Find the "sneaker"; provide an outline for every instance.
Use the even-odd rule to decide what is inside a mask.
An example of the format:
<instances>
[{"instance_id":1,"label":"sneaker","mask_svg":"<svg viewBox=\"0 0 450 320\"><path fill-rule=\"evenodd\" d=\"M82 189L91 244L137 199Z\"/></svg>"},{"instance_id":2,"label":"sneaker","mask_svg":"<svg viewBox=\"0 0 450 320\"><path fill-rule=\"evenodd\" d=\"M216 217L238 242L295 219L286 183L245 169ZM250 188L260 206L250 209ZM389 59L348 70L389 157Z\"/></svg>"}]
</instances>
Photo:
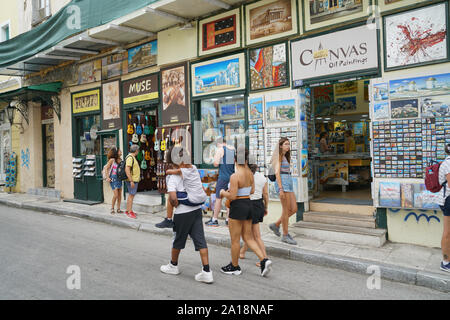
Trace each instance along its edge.
<instances>
[{"instance_id":1,"label":"sneaker","mask_svg":"<svg viewBox=\"0 0 450 320\"><path fill-rule=\"evenodd\" d=\"M208 272L205 272L203 269L201 272L196 275L195 276L195 280L201 282L209 283L213 283L213 278L212 271Z\"/></svg>"},{"instance_id":2,"label":"sneaker","mask_svg":"<svg viewBox=\"0 0 450 320\"><path fill-rule=\"evenodd\" d=\"M292 245L297 245L297 243L288 233L285 237L284 234L281 239L281 241Z\"/></svg>"},{"instance_id":3,"label":"sneaker","mask_svg":"<svg viewBox=\"0 0 450 320\"><path fill-rule=\"evenodd\" d=\"M450 263L447 263L445 266L443 262L441 262L441 264L440 269L447 272L450 272Z\"/></svg>"},{"instance_id":4,"label":"sneaker","mask_svg":"<svg viewBox=\"0 0 450 320\"><path fill-rule=\"evenodd\" d=\"M279 236L277 237L281 236L281 234L279 230L279 227L276 226L275 223L273 223L269 225L270 230L272 230L276 236Z\"/></svg>"},{"instance_id":5,"label":"sneaker","mask_svg":"<svg viewBox=\"0 0 450 320\"><path fill-rule=\"evenodd\" d=\"M206 226L218 227L219 225L218 220L213 221L211 218L210 220L209 220L206 222L205 223Z\"/></svg>"},{"instance_id":6,"label":"sneaker","mask_svg":"<svg viewBox=\"0 0 450 320\"><path fill-rule=\"evenodd\" d=\"M173 228L174 224L173 220L170 220L166 218L160 223L154 225L158 228Z\"/></svg>"},{"instance_id":7,"label":"sneaker","mask_svg":"<svg viewBox=\"0 0 450 320\"><path fill-rule=\"evenodd\" d=\"M267 259L264 259L260 264L261 272L261 276L265 277L266 276L270 273L272 269L271 264L272 266L272 261Z\"/></svg>"},{"instance_id":8,"label":"sneaker","mask_svg":"<svg viewBox=\"0 0 450 320\"><path fill-rule=\"evenodd\" d=\"M161 266L160 269L161 272L168 274L178 275L180 272L178 268L178 266L175 266L170 263L169 264Z\"/></svg>"},{"instance_id":9,"label":"sneaker","mask_svg":"<svg viewBox=\"0 0 450 320\"><path fill-rule=\"evenodd\" d=\"M226 266L221 268L221 271L224 273L231 275L240 275L242 272L240 266L234 267L231 262L230 264Z\"/></svg>"},{"instance_id":10,"label":"sneaker","mask_svg":"<svg viewBox=\"0 0 450 320\"><path fill-rule=\"evenodd\" d=\"M226 220L226 225L228 228L228 220Z\"/></svg>"},{"instance_id":11,"label":"sneaker","mask_svg":"<svg viewBox=\"0 0 450 320\"><path fill-rule=\"evenodd\" d=\"M129 212L126 211L125 213L129 218L136 219L137 217L135 213L133 211Z\"/></svg>"}]
</instances>

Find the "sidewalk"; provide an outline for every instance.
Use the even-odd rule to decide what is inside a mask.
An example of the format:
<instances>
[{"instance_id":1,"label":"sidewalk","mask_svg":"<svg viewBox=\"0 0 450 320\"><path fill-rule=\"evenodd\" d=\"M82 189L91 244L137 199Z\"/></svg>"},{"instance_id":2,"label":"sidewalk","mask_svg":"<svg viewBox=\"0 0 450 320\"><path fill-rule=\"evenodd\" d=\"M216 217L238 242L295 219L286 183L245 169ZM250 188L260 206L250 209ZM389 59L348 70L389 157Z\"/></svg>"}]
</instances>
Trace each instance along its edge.
<instances>
[{"instance_id":1,"label":"sidewalk","mask_svg":"<svg viewBox=\"0 0 450 320\"><path fill-rule=\"evenodd\" d=\"M422 286L445 292L450 292L450 274L444 272L439 269L441 258L441 250L413 245L392 243L388 242L381 248L375 248L330 241L324 241L297 236L295 225L290 228L290 233L299 244L295 246L285 244L269 230L267 224L261 224L261 230L262 236L269 256L274 256L347 271L365 274L369 277L373 272L367 274L367 268L373 265L380 266L381 278L393 281ZM138 219L130 219L124 214L110 215L110 205L102 204L91 206L60 201L55 199L23 194L14 194L0 193L0 205L3 205L36 211L74 217L82 218L151 233L172 236L172 230L155 228L155 224L162 221L165 216L165 211L152 214L137 213ZM208 244L230 247L229 233L223 219L218 227L204 227ZM248 252L247 259L256 259L255 254Z\"/></svg>"}]
</instances>

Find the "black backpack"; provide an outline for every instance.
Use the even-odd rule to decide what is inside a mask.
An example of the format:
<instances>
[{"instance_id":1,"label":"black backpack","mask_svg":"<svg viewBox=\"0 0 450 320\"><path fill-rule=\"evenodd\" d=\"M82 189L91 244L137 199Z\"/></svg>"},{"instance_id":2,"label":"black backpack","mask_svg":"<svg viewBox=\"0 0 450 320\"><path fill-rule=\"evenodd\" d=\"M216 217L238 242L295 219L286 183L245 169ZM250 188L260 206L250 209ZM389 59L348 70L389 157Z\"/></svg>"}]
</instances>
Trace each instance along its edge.
<instances>
[{"instance_id":1,"label":"black backpack","mask_svg":"<svg viewBox=\"0 0 450 320\"><path fill-rule=\"evenodd\" d=\"M126 161L129 156L127 156L127 158L123 161L121 161L118 167L117 172L117 177L119 181L123 181L128 179L127 175L126 174L125 167L126 169ZM133 157L133 162L131 168L131 175L132 173L132 172L134 164L134 159Z\"/></svg>"}]
</instances>

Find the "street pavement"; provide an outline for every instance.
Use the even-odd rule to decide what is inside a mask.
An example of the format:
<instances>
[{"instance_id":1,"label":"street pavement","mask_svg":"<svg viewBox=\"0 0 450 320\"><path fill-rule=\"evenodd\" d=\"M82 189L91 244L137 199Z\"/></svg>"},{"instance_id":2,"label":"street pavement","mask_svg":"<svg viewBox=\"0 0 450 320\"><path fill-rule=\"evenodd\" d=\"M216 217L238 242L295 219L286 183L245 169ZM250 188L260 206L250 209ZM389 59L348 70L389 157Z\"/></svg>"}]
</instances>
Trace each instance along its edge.
<instances>
[{"instance_id":1,"label":"street pavement","mask_svg":"<svg viewBox=\"0 0 450 320\"><path fill-rule=\"evenodd\" d=\"M248 253L246 259L240 261L243 274L239 276L231 276L220 273L220 267L230 262L230 249L223 246L209 245L210 263L216 281L212 284L197 283L193 276L201 270L200 259L190 240L181 254L179 264L182 273L177 276L162 274L159 269L162 264L167 264L170 257L171 237L119 227L78 218L44 213L0 205L0 299L159 299L253 300L353 299L403 299L407 300L450 299L449 294L419 286L394 282L382 279L380 289L368 289L367 283L370 276L275 257L272 273L266 278L261 277L255 263L257 259L253 253ZM80 270L80 289L68 289L72 285L73 265Z\"/></svg>"}]
</instances>

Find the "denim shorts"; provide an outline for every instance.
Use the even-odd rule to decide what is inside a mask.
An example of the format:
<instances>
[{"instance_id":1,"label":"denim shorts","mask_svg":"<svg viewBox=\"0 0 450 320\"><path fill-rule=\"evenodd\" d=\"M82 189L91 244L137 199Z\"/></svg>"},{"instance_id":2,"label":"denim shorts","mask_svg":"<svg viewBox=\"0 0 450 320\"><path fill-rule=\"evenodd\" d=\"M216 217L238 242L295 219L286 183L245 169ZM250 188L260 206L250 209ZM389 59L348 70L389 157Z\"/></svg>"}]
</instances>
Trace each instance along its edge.
<instances>
[{"instance_id":1,"label":"denim shorts","mask_svg":"<svg viewBox=\"0 0 450 320\"><path fill-rule=\"evenodd\" d=\"M122 181L118 180L116 175L112 175L111 178L112 181L110 183L111 188L113 191L117 189L122 189Z\"/></svg>"},{"instance_id":2,"label":"denim shorts","mask_svg":"<svg viewBox=\"0 0 450 320\"><path fill-rule=\"evenodd\" d=\"M293 180L291 175L289 174L280 174L282 186L284 192L294 192L293 185ZM277 193L281 193L280 192L277 181L276 183L275 181L275 185L276 191Z\"/></svg>"},{"instance_id":3,"label":"denim shorts","mask_svg":"<svg viewBox=\"0 0 450 320\"><path fill-rule=\"evenodd\" d=\"M449 217L450 215L450 196L447 196L446 200L445 198L445 202L444 206L440 206L443 212L443 215Z\"/></svg>"}]
</instances>

